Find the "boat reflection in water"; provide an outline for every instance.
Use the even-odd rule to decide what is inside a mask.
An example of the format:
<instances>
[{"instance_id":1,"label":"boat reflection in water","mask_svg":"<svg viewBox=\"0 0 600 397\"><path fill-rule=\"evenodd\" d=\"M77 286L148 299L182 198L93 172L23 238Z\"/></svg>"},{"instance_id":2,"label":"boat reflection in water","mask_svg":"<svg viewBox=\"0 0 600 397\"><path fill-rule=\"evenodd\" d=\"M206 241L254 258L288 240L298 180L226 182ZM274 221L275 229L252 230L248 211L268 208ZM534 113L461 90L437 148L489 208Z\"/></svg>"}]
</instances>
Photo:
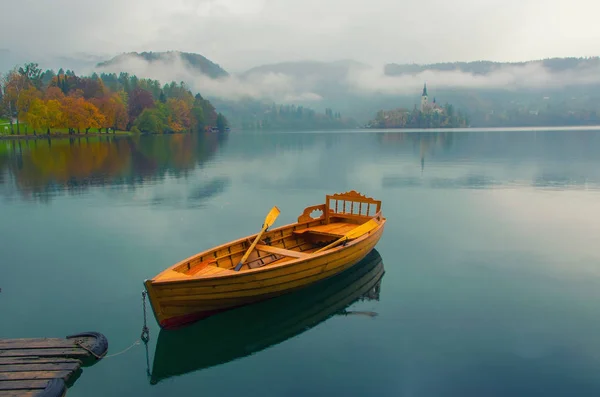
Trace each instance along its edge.
<instances>
[{"instance_id":1,"label":"boat reflection in water","mask_svg":"<svg viewBox=\"0 0 600 397\"><path fill-rule=\"evenodd\" d=\"M305 331L321 323L334 315L357 315L376 316L375 312L349 311L345 310L353 303L363 300L379 300L380 283L384 274L383 262L379 253L374 248L362 261L341 273L304 289L262 302L225 312L178 330L161 330L158 337L150 380L151 384L155 384L167 378L219 365L244 357L280 343ZM240 333L240 324L244 325Z\"/></svg>"}]
</instances>

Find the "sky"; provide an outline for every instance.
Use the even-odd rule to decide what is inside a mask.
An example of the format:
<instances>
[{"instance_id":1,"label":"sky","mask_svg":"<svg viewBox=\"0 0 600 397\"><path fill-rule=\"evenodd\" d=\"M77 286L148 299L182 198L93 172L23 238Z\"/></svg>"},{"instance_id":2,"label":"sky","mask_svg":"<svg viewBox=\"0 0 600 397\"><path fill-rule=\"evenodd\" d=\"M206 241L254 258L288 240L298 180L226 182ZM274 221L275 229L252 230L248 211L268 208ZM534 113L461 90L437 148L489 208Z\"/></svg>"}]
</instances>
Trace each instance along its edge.
<instances>
[{"instance_id":1,"label":"sky","mask_svg":"<svg viewBox=\"0 0 600 397\"><path fill-rule=\"evenodd\" d=\"M153 0L53 0L0 0L0 8L11 15L0 22L0 49L29 54L40 58L59 55L83 57L93 55L105 60L123 52L176 50L200 53L232 73L263 64L285 61L308 60L330 61L344 59L353 59L373 65L389 63L422 63L477 60L520 61L550 57L599 55L600 26L595 19L600 11L600 3L596 0L392 0Z\"/></svg>"}]
</instances>

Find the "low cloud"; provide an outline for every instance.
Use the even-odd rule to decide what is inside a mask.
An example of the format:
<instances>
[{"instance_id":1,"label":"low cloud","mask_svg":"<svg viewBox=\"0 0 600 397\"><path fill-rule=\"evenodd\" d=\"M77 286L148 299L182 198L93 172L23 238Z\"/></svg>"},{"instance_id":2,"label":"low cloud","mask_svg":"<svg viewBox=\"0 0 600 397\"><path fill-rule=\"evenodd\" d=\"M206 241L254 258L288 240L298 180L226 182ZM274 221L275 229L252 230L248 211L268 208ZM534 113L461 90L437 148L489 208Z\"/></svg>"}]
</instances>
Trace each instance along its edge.
<instances>
[{"instance_id":1,"label":"low cloud","mask_svg":"<svg viewBox=\"0 0 600 397\"><path fill-rule=\"evenodd\" d=\"M529 88L561 88L566 86L577 85L595 84L600 83L600 66L578 67L559 72L553 72L544 67L541 62L533 62L520 66L505 66L499 67L487 74L474 74L461 71L445 71L427 70L417 73L392 76L385 75L382 69L357 70L348 72L347 82L353 91L360 93L377 93L393 95L413 94L422 88L424 81L439 89L492 89L513 90Z\"/></svg>"},{"instance_id":2,"label":"low cloud","mask_svg":"<svg viewBox=\"0 0 600 397\"><path fill-rule=\"evenodd\" d=\"M566 86L595 84L600 83L600 66L590 63L560 71L552 71L546 68L542 62L533 62L522 65L510 65L500 66L485 74L473 74L459 70L451 71L426 70L422 72L392 76L386 75L383 67L378 68L365 66L358 67L348 66L345 72L339 70L333 74L326 67L320 74L318 68L304 71L301 66L293 73L266 71L256 71L242 75L234 75L213 79L205 75L185 62L176 52L167 53L159 60L150 62L136 55L121 56L115 62L95 70L118 73L124 70L139 77L157 79L163 84L172 81L187 83L194 91L208 97L235 100L249 97L254 99L274 101L280 103L318 103L329 96L332 86L339 95L339 90L355 96L376 94L391 95L414 95L420 91L425 81L434 89L482 89L513 90L535 88L561 88Z\"/></svg>"},{"instance_id":3,"label":"low cloud","mask_svg":"<svg viewBox=\"0 0 600 397\"><path fill-rule=\"evenodd\" d=\"M149 78L158 80L163 84L173 81L178 82L182 81L189 85L194 92L199 92L204 96L235 100L249 97L257 99L268 99L280 102L309 101L318 101L322 99L320 95L309 91L305 91L294 77L281 73L251 74L243 78L233 75L214 79L189 66L177 53L167 53L159 60L150 62L138 56L132 55L122 56L115 62L108 65L95 68L97 72L117 73L126 72L133 74L141 78Z\"/></svg>"}]
</instances>

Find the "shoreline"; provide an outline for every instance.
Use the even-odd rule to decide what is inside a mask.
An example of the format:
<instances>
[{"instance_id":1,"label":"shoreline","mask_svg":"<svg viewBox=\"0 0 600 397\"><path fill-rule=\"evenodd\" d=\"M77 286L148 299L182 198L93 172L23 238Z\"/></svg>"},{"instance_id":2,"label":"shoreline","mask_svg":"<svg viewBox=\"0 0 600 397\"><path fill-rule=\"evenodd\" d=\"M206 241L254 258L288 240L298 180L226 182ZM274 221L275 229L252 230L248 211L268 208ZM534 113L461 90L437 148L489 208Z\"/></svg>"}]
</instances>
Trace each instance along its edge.
<instances>
[{"instance_id":1,"label":"shoreline","mask_svg":"<svg viewBox=\"0 0 600 397\"><path fill-rule=\"evenodd\" d=\"M116 133L92 133L82 134L54 133L48 134L26 135L0 135L0 140L25 140L48 139L77 139L95 137L127 137L136 136L159 135L169 135L194 134L189 132L159 133L133 133L129 131L121 131ZM215 134L220 134L217 131Z\"/></svg>"},{"instance_id":2,"label":"shoreline","mask_svg":"<svg viewBox=\"0 0 600 397\"><path fill-rule=\"evenodd\" d=\"M562 131L568 130L573 131L591 131L600 130L600 125L579 125L575 126L536 126L488 127L426 128L366 128L362 127L339 129L292 130L241 130L247 133L265 132L268 133L295 133L299 132L316 133L328 132L332 133L341 132L390 132L392 133L405 132L409 133L414 132L484 132L505 131L507 132ZM125 137L149 135L170 135L187 134L188 132L171 133L167 134L155 133L133 133L129 131L120 131L116 133L101 133L95 132L75 134L61 133L42 134L32 135L10 135L0 134L0 141L49 139L77 139L95 137Z\"/></svg>"},{"instance_id":3,"label":"shoreline","mask_svg":"<svg viewBox=\"0 0 600 397\"><path fill-rule=\"evenodd\" d=\"M102 137L131 136L135 134L128 132L122 132L114 134L110 133L99 133L80 134L56 133L47 134L27 135L0 135L0 140L27 140L40 139L73 138L98 137Z\"/></svg>"},{"instance_id":4,"label":"shoreline","mask_svg":"<svg viewBox=\"0 0 600 397\"><path fill-rule=\"evenodd\" d=\"M383 132L387 131L398 132L442 132L446 131L461 132L463 131L468 132L482 132L505 131L553 131L574 130L587 131L600 129L600 125L567 125L563 126L524 126L490 127L457 127L451 128L447 127L439 128L363 128L358 129L366 131Z\"/></svg>"}]
</instances>

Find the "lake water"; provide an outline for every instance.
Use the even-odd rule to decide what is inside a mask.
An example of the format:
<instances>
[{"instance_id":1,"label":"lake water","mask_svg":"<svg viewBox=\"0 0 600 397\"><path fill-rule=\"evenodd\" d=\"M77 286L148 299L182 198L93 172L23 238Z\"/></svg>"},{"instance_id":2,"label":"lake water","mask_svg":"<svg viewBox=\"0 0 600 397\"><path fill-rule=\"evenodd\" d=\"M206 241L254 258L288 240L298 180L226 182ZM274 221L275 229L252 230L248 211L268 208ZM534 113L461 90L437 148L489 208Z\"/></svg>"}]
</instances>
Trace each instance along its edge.
<instances>
[{"instance_id":1,"label":"lake water","mask_svg":"<svg viewBox=\"0 0 600 397\"><path fill-rule=\"evenodd\" d=\"M0 337L59 337L90 330L102 332L109 341L109 356L85 370L67 396L162 396L166 395L257 396L353 395L362 396L600 396L600 130L435 131L431 132L343 131L301 133L230 133L225 136L180 135L38 141L0 141ZM275 225L294 222L305 206L322 203L326 194L354 189L383 201L382 209L389 222L376 250L352 272L312 289L217 316L177 333L161 332L149 310L150 343L137 345L143 323L142 282L177 261L212 246L258 231L268 210L276 204L282 211Z\"/></svg>"}]
</instances>

